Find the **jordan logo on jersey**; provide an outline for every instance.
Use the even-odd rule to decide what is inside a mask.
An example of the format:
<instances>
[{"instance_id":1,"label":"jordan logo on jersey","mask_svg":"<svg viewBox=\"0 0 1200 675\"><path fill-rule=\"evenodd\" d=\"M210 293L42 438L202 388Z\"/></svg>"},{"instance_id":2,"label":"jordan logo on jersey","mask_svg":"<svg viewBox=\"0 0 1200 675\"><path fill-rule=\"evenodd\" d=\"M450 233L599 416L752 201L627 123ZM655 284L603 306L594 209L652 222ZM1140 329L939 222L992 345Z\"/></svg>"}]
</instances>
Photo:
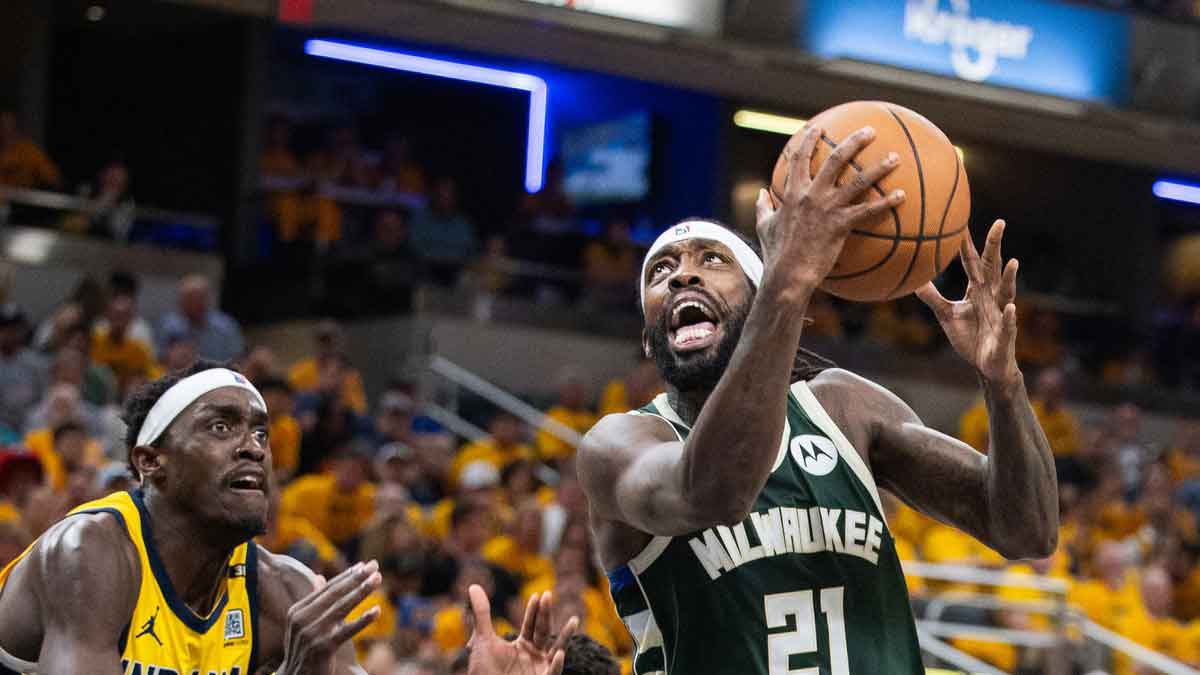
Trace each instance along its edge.
<instances>
[{"instance_id":1,"label":"jordan logo on jersey","mask_svg":"<svg viewBox=\"0 0 1200 675\"><path fill-rule=\"evenodd\" d=\"M148 635L162 647L163 643L155 633L155 625L160 608L161 607L156 607L155 613L143 624L139 633L135 635L135 639Z\"/></svg>"},{"instance_id":2,"label":"jordan logo on jersey","mask_svg":"<svg viewBox=\"0 0 1200 675\"><path fill-rule=\"evenodd\" d=\"M838 459L838 450L832 441L826 437L814 435L800 435L792 439L790 445L790 452L797 463L808 473L815 476L821 476L828 475L836 467Z\"/></svg>"}]
</instances>

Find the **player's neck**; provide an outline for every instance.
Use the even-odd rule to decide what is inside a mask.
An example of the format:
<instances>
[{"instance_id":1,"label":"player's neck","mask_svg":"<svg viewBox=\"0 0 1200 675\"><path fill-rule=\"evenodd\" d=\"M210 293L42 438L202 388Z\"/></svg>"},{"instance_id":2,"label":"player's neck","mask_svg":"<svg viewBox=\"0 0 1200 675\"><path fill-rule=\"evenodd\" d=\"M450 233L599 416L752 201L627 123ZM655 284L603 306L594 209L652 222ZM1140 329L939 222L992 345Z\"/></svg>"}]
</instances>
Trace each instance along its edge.
<instances>
[{"instance_id":1,"label":"player's neck","mask_svg":"<svg viewBox=\"0 0 1200 675\"><path fill-rule=\"evenodd\" d=\"M184 603L199 616L206 616L217 602L219 590L225 578L228 562L235 548L246 540L244 535L216 531L210 524L197 522L194 514L180 511L160 495L148 491L145 498L146 508L152 522L152 540L150 544L155 548L172 585Z\"/></svg>"},{"instance_id":2,"label":"player's neck","mask_svg":"<svg viewBox=\"0 0 1200 675\"><path fill-rule=\"evenodd\" d=\"M712 391L681 391L669 386L667 392L669 405L688 427L693 427L707 399L711 395Z\"/></svg>"}]
</instances>

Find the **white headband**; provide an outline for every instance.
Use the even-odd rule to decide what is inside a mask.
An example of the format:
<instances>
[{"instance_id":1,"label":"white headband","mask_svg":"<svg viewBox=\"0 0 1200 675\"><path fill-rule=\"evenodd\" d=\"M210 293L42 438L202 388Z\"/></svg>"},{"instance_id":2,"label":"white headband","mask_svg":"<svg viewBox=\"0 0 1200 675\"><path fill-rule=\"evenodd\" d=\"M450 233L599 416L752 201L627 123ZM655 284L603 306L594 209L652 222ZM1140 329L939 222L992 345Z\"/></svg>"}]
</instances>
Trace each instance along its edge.
<instances>
[{"instance_id":1,"label":"white headband","mask_svg":"<svg viewBox=\"0 0 1200 675\"><path fill-rule=\"evenodd\" d=\"M685 220L666 230L657 238L648 251L644 259L639 280L640 305L644 308L644 299L647 267L658 251L671 244L688 239L701 239L715 241L728 247L746 275L756 288L760 285L763 273L763 262L748 244L727 228L712 222L700 220Z\"/></svg>"},{"instance_id":2,"label":"white headband","mask_svg":"<svg viewBox=\"0 0 1200 675\"><path fill-rule=\"evenodd\" d=\"M223 368L214 368L200 372L183 379L168 389L153 405L139 431L137 438L137 446L147 446L156 441L179 414L201 396L213 390L224 387L236 387L249 391L265 410L266 404L260 393L244 376L231 370Z\"/></svg>"}]
</instances>

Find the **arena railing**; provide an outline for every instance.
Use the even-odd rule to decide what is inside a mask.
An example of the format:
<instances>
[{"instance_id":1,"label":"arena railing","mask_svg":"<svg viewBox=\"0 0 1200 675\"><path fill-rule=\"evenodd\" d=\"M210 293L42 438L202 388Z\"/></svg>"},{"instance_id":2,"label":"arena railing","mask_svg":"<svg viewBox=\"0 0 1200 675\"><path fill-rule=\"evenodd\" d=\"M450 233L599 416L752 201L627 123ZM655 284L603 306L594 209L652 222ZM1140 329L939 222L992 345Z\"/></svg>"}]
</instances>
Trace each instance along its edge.
<instances>
[{"instance_id":1,"label":"arena railing","mask_svg":"<svg viewBox=\"0 0 1200 675\"><path fill-rule=\"evenodd\" d=\"M533 428L545 431L573 447L578 447L582 437L578 432L550 417L509 392L439 355L431 355L427 364L428 370L457 386L468 390L522 420Z\"/></svg>"},{"instance_id":2,"label":"arena railing","mask_svg":"<svg viewBox=\"0 0 1200 675\"><path fill-rule=\"evenodd\" d=\"M927 594L928 603L925 614L939 615L942 607L962 606L993 610L1009 609L1049 615L1056 630L1051 633L984 626L936 619L918 619L917 626L924 648L926 639L949 638L967 638L1019 646L1038 647L1051 647L1072 641L1071 628L1075 628L1083 638L1127 657L1136 663L1167 675L1200 675L1199 671L1096 624L1067 602L1068 582L1052 577L992 570L975 567L907 561L902 564L906 575L928 580L971 584L994 587L1014 587L1040 591L1052 597L1046 600L1014 600L978 593L957 591L945 594ZM970 672L999 672L964 668ZM934 650L942 648L935 646L929 652L941 658ZM965 667L957 662L955 667Z\"/></svg>"},{"instance_id":3,"label":"arena railing","mask_svg":"<svg viewBox=\"0 0 1200 675\"><path fill-rule=\"evenodd\" d=\"M101 208L99 201L65 193L0 185L0 208L0 225L7 225L10 218L6 204L14 204L57 212L89 214L100 212ZM219 221L213 217L199 214L135 205L133 209L133 223L156 223L185 228L199 234L198 238L209 248L216 247L216 237L219 230Z\"/></svg>"}]
</instances>

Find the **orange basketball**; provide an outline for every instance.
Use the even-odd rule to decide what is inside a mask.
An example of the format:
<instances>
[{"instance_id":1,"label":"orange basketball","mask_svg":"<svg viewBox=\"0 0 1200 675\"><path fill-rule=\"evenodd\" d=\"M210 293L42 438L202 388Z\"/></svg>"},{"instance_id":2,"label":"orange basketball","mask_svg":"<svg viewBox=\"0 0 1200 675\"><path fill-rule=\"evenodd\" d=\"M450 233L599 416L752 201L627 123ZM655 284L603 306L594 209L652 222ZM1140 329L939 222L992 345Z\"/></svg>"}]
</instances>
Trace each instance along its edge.
<instances>
[{"instance_id":1,"label":"orange basketball","mask_svg":"<svg viewBox=\"0 0 1200 675\"><path fill-rule=\"evenodd\" d=\"M842 185L852 172L880 162L892 151L900 156L899 166L869 190L863 198L879 198L899 188L907 194L902 205L852 230L836 263L821 288L841 298L858 301L883 301L907 295L939 274L958 253L962 236L969 236L970 193L966 173L956 148L939 128L916 112L889 102L859 101L838 105L814 117L809 123L823 129L810 169L813 176L836 145L859 128L873 126L876 138L858 154L837 181ZM776 207L783 192L789 163L781 154L774 169L770 192Z\"/></svg>"}]
</instances>

